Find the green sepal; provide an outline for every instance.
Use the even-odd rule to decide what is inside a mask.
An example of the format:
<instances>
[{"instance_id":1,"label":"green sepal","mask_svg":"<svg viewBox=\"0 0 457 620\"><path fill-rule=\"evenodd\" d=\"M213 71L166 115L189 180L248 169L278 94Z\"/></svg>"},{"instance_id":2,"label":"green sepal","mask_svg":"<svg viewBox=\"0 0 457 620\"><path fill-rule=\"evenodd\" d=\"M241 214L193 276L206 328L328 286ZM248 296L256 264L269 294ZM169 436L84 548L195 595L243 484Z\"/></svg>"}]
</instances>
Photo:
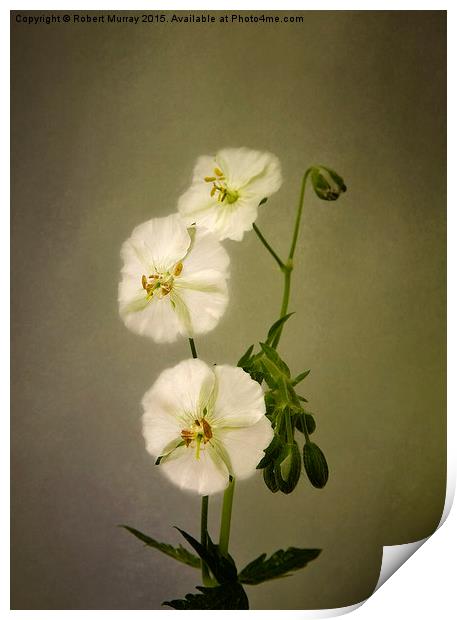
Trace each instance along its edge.
<instances>
[{"instance_id":1,"label":"green sepal","mask_svg":"<svg viewBox=\"0 0 457 620\"><path fill-rule=\"evenodd\" d=\"M207 543L206 548L198 541L189 534L180 528L176 528L194 549L200 557L208 566L216 579L220 585L236 581L237 577L237 570L234 562L232 558L221 554L218 546L213 543L209 535L207 537Z\"/></svg>"},{"instance_id":2,"label":"green sepal","mask_svg":"<svg viewBox=\"0 0 457 620\"><path fill-rule=\"evenodd\" d=\"M190 593L186 595L185 599L180 599L165 602L161 604L172 608L180 610L203 609L212 610L249 609L249 604L247 596L241 584L237 582L233 582L215 587L211 587L195 586L203 594L194 594Z\"/></svg>"},{"instance_id":3,"label":"green sepal","mask_svg":"<svg viewBox=\"0 0 457 620\"><path fill-rule=\"evenodd\" d=\"M296 442L285 444L280 456L275 460L274 471L277 485L280 491L285 494L291 493L295 488L299 482L301 469L301 458L300 451Z\"/></svg>"},{"instance_id":4,"label":"green sepal","mask_svg":"<svg viewBox=\"0 0 457 620\"><path fill-rule=\"evenodd\" d=\"M259 463L256 468L259 469L263 469L267 467L270 463L274 462L276 458L281 452L284 446L284 442L279 436L275 434L271 442L268 447L264 451L265 455L264 456Z\"/></svg>"},{"instance_id":5,"label":"green sepal","mask_svg":"<svg viewBox=\"0 0 457 620\"><path fill-rule=\"evenodd\" d=\"M162 552L170 557L191 567L199 569L201 565L200 559L180 545L176 548L169 544L159 542L136 529L126 525L119 525L128 531L148 546Z\"/></svg>"},{"instance_id":6,"label":"green sepal","mask_svg":"<svg viewBox=\"0 0 457 620\"><path fill-rule=\"evenodd\" d=\"M308 376L311 371L310 369L308 370L303 372L298 375L291 382L293 386L296 386L298 384Z\"/></svg>"},{"instance_id":7,"label":"green sepal","mask_svg":"<svg viewBox=\"0 0 457 620\"><path fill-rule=\"evenodd\" d=\"M276 493L279 489L276 479L274 468L275 468L275 462L270 462L263 470L263 475L264 481L266 485L271 492Z\"/></svg>"},{"instance_id":8,"label":"green sepal","mask_svg":"<svg viewBox=\"0 0 457 620\"><path fill-rule=\"evenodd\" d=\"M237 366L243 368L249 363L254 346L254 344L252 344L242 356L239 360L237 364Z\"/></svg>"},{"instance_id":9,"label":"green sepal","mask_svg":"<svg viewBox=\"0 0 457 620\"><path fill-rule=\"evenodd\" d=\"M323 166L319 166L311 168L311 181L316 195L321 199L327 201L333 201L337 200L341 193L345 192L347 188L343 180L335 171Z\"/></svg>"},{"instance_id":10,"label":"green sepal","mask_svg":"<svg viewBox=\"0 0 457 620\"><path fill-rule=\"evenodd\" d=\"M323 488L326 484L328 480L329 472L325 456L319 447L314 442L306 442L303 449L303 458L305 470L312 485L317 488Z\"/></svg>"},{"instance_id":11,"label":"green sepal","mask_svg":"<svg viewBox=\"0 0 457 620\"><path fill-rule=\"evenodd\" d=\"M271 346L277 335L282 329L282 327L287 320L295 313L293 312L285 315L277 320L270 328L268 332L266 343Z\"/></svg>"},{"instance_id":12,"label":"green sepal","mask_svg":"<svg viewBox=\"0 0 457 620\"><path fill-rule=\"evenodd\" d=\"M250 563L240 572L238 577L240 582L249 585L256 585L265 581L283 577L290 576L291 571L295 571L304 567L311 561L317 558L322 551L319 549L302 549L291 547L286 550L278 550L267 559L267 555L264 553Z\"/></svg>"}]
</instances>

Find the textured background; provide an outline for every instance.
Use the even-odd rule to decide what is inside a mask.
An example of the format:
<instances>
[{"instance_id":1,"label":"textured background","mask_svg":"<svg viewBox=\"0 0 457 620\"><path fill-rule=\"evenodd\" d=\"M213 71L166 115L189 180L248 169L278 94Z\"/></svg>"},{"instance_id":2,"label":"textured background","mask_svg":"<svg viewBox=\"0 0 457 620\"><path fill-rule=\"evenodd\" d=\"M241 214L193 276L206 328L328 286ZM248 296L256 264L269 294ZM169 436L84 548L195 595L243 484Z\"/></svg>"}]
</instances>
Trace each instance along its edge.
<instances>
[{"instance_id":1,"label":"textured background","mask_svg":"<svg viewBox=\"0 0 457 620\"><path fill-rule=\"evenodd\" d=\"M198 533L199 500L168 485L145 452L140 430L140 398L162 369L190 355L185 340L163 347L129 333L117 316L117 289L120 245L138 222L174 211L178 196L187 187L196 156L230 145L269 150L279 155L284 170L284 186L263 209L257 223L283 255L289 243L301 174L310 163L325 163L343 174L350 190L334 205L308 195L294 275L291 309L298 311L286 328L281 346L294 372L312 367L305 389L318 422L317 440L328 456L332 478L321 492L303 481L291 496L269 494L259 476L237 486L231 550L242 565L260 553L286 546L322 547L322 557L292 578L249 589L252 608L311 608L349 605L369 595L378 579L382 545L405 543L431 534L440 518L445 490L444 326L445 298L445 14L441 12L304 12L304 24L25 25L12 22L12 253L13 265L12 608L147 609L192 590L198 575L138 543L115 525L127 522L163 540L179 542L173 523ZM209 362L234 363L250 343L261 338L278 313L282 282L273 262L251 232L242 243L226 242L232 260L231 303L217 330L197 342L200 355ZM211 531L216 535L218 498L211 502Z\"/></svg>"}]
</instances>

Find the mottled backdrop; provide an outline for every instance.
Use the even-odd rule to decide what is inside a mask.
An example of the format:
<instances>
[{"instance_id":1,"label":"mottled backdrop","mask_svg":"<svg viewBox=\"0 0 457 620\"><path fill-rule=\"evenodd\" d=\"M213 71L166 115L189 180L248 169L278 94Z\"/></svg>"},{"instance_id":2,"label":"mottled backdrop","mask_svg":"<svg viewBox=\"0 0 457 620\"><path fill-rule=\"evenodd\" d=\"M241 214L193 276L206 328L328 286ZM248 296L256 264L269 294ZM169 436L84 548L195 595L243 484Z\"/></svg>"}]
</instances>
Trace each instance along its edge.
<instances>
[{"instance_id":1,"label":"mottled backdrop","mask_svg":"<svg viewBox=\"0 0 457 620\"><path fill-rule=\"evenodd\" d=\"M445 486L445 321L445 12L303 12L303 24L23 24L12 14L12 370L12 604L13 608L147 609L192 590L198 579L194 571L144 547L116 525L127 522L163 540L179 542L173 523L198 533L199 499L182 493L164 480L143 447L139 401L161 370L190 355L186 340L164 347L128 332L118 317L117 298L121 244L138 222L173 211L178 197L188 185L195 158L225 146L247 146L276 153L283 164L284 186L263 208L258 223L275 246L285 252L291 232L301 174L310 163L325 163L343 174L349 189L341 200L330 205L308 194L294 275L291 309L297 312L285 330L281 346L293 370L312 369L305 389L318 422L317 440L327 454L332 475L325 490L317 490L304 480L291 496L269 494L259 475L237 487L231 550L242 565L260 553L286 546L322 547L322 557L294 576L248 590L253 608L313 608L349 605L369 595L377 581L383 544L407 543L431 534L441 517ZM232 259L230 308L216 330L198 341L199 354L208 362L234 363L251 342L261 339L278 313L282 282L273 262L251 232L242 243L225 242ZM216 535L218 499L211 503L211 531Z\"/></svg>"}]
</instances>

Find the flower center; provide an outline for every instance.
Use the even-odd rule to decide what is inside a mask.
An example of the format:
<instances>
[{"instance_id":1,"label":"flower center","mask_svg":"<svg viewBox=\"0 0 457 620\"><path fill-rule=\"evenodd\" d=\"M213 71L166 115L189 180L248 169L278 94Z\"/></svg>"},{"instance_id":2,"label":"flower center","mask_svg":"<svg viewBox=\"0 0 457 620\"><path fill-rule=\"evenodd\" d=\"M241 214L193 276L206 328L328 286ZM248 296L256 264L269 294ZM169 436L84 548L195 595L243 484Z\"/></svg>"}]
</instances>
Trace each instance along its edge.
<instances>
[{"instance_id":1,"label":"flower center","mask_svg":"<svg viewBox=\"0 0 457 620\"><path fill-rule=\"evenodd\" d=\"M196 419L189 429L183 429L181 432L181 437L184 441L186 447L192 446L193 442L196 441L196 458L199 459L200 455L200 449L201 443L206 444L213 436L210 424L204 418Z\"/></svg>"},{"instance_id":2,"label":"flower center","mask_svg":"<svg viewBox=\"0 0 457 620\"><path fill-rule=\"evenodd\" d=\"M227 202L229 204L233 204L239 197L237 190L231 190L227 185L225 175L217 166L214 170L214 176L210 176L204 177L204 181L208 183L212 183L210 194L212 198L217 194L217 201L221 203Z\"/></svg>"},{"instance_id":3,"label":"flower center","mask_svg":"<svg viewBox=\"0 0 457 620\"><path fill-rule=\"evenodd\" d=\"M173 270L162 273L155 273L148 276L143 274L141 278L141 283L143 288L146 292L148 302L154 296L160 299L164 297L170 293L173 287L174 279L181 274L183 268L183 264L180 260L172 269Z\"/></svg>"}]
</instances>

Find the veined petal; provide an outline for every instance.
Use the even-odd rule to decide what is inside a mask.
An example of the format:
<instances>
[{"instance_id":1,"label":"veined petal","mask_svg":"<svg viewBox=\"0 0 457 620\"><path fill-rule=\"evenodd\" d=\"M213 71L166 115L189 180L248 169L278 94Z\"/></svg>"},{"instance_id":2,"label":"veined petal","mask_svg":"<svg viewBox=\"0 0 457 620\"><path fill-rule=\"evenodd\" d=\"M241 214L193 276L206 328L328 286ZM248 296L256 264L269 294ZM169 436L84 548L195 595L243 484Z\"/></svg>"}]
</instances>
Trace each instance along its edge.
<instances>
[{"instance_id":1,"label":"veined petal","mask_svg":"<svg viewBox=\"0 0 457 620\"><path fill-rule=\"evenodd\" d=\"M148 301L144 291L132 282L132 276L124 276L119 286L119 299L120 315L127 327L135 333L153 338L157 342L174 342L182 331L182 327L178 317L171 303L171 298L168 296L162 299L153 298Z\"/></svg>"},{"instance_id":2,"label":"veined petal","mask_svg":"<svg viewBox=\"0 0 457 620\"><path fill-rule=\"evenodd\" d=\"M176 310L182 321L189 321L183 325L183 329L189 329L189 335L206 333L215 327L225 311L228 301L228 293L226 279L221 272L210 269L193 274L189 274L180 278L175 287L174 298ZM183 303L184 309L179 305Z\"/></svg>"},{"instance_id":3,"label":"veined petal","mask_svg":"<svg viewBox=\"0 0 457 620\"><path fill-rule=\"evenodd\" d=\"M154 218L137 226L132 233L131 237L123 244L121 254L125 264L123 268L129 272L136 271L140 264L144 271L166 271L171 268L184 257L190 245L191 240L185 223L177 213L163 218Z\"/></svg>"},{"instance_id":4,"label":"veined petal","mask_svg":"<svg viewBox=\"0 0 457 620\"><path fill-rule=\"evenodd\" d=\"M213 389L215 378L214 373L210 367L199 359L189 359L181 362L172 368L164 370L159 376L150 390L145 394L142 403L145 412L163 411L177 420L181 426L178 434L201 413Z\"/></svg>"},{"instance_id":5,"label":"veined petal","mask_svg":"<svg viewBox=\"0 0 457 620\"><path fill-rule=\"evenodd\" d=\"M178 211L188 226L196 223L200 226L206 227L213 232L213 226L207 225L213 223L213 218L217 216L213 209L221 204L216 199L210 196L211 187L203 181L196 181L178 200Z\"/></svg>"},{"instance_id":6,"label":"veined petal","mask_svg":"<svg viewBox=\"0 0 457 620\"><path fill-rule=\"evenodd\" d=\"M223 171L226 177L228 186L233 189L240 190L251 184L256 180L262 178L271 177L271 187L274 188L271 193L278 190L282 180L279 160L276 156L268 152L261 152L243 147L241 148L228 148L220 150L215 157L216 162Z\"/></svg>"},{"instance_id":7,"label":"veined petal","mask_svg":"<svg viewBox=\"0 0 457 620\"><path fill-rule=\"evenodd\" d=\"M219 428L215 430L215 437L224 447L230 459L231 467L231 474L240 479L246 478L255 473L257 465L264 455L264 450L269 444L273 437L273 430L268 419L263 415L254 425L243 428Z\"/></svg>"},{"instance_id":8,"label":"veined petal","mask_svg":"<svg viewBox=\"0 0 457 620\"><path fill-rule=\"evenodd\" d=\"M196 492L201 495L209 495L222 491L227 487L229 480L229 473L224 463L210 445L206 444L200 451L199 458L196 458L195 451L192 447L188 447L182 446L173 451L171 455L162 462L159 467L162 472L175 484L181 489Z\"/></svg>"},{"instance_id":9,"label":"veined petal","mask_svg":"<svg viewBox=\"0 0 457 620\"><path fill-rule=\"evenodd\" d=\"M195 234L193 242L186 256L183 261L183 267L182 278L186 278L188 274L192 275L210 268L221 273L224 277L228 277L228 270L230 261L228 253L219 242L214 234L207 229L199 227L195 229Z\"/></svg>"},{"instance_id":10,"label":"veined petal","mask_svg":"<svg viewBox=\"0 0 457 620\"><path fill-rule=\"evenodd\" d=\"M271 153L251 150L243 147L222 149L213 157L205 156L198 158L195 168L191 187L178 199L178 210L188 225L195 223L208 229L216 234L219 240L227 238L240 241L246 231L251 230L258 213L258 205L261 200L278 190L282 182L279 160Z\"/></svg>"},{"instance_id":11,"label":"veined petal","mask_svg":"<svg viewBox=\"0 0 457 620\"><path fill-rule=\"evenodd\" d=\"M255 381L241 368L223 365L214 367L214 373L216 377L216 390L215 405L209 420L212 427L220 429L225 428L252 426L265 415L265 407L263 391L259 384Z\"/></svg>"}]
</instances>

